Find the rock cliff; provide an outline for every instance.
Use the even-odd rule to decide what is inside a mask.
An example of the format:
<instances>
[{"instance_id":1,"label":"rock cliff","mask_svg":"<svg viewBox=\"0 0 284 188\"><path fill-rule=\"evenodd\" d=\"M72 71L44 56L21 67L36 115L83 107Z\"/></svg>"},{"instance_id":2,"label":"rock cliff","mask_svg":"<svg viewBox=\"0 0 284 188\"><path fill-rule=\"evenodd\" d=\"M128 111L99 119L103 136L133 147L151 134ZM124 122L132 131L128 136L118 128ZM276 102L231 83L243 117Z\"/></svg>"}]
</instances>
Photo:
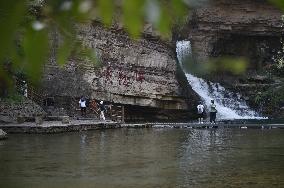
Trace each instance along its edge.
<instances>
[{"instance_id":1,"label":"rock cliff","mask_svg":"<svg viewBox=\"0 0 284 188\"><path fill-rule=\"evenodd\" d=\"M232 75L222 72L215 75L210 74L210 78L214 81L220 82L226 87L236 92L240 92L247 101L257 110L269 116L279 117L283 117L284 96L274 95L272 93L281 93L283 90L283 76L278 73L284 70L277 69L277 60L281 55L283 58L283 40L284 30L282 16L284 13L267 1L263 0L256 1L254 0L209 0L192 11L188 23L180 32L176 33L175 38L179 40L191 40L194 59L198 62L205 62L211 58L227 56L234 57L244 57L249 61L247 73L241 76Z\"/></svg>"},{"instance_id":2,"label":"rock cliff","mask_svg":"<svg viewBox=\"0 0 284 188\"><path fill-rule=\"evenodd\" d=\"M213 80L220 82L226 87L242 94L245 99L256 109L269 115L278 116L283 116L283 97L279 97L275 103L279 104L273 112L274 106L269 103L261 101L271 99L270 95L282 91L283 79L280 75L274 76L267 67L276 64L275 59L283 46L281 42L283 34L282 12L265 0L208 0L191 11L190 18L187 24L175 32L173 41L169 42L162 41L151 31L139 40L133 41L118 27L107 29L97 22L90 25L87 24L79 27L79 36L86 45L96 50L101 64L99 68L92 64L80 63L82 61L74 57L69 60L69 64L63 69L59 69L53 59L46 67L43 81L44 91L49 96L57 97L57 103L61 102L67 111L71 111L70 104L78 107L77 100L82 94L87 97L125 105L128 119L137 119L178 119L194 117L195 107L198 98L188 85L185 77L176 62L175 45L176 40L191 40L194 59L199 63L215 57L227 56L248 58L249 63L248 76L238 76L221 73L211 76ZM258 81L260 77L265 77L264 81ZM266 92L267 88L272 91Z\"/></svg>"},{"instance_id":3,"label":"rock cliff","mask_svg":"<svg viewBox=\"0 0 284 188\"><path fill-rule=\"evenodd\" d=\"M193 52L196 58L200 61L207 59L209 57L227 54L250 55L246 51L247 49L232 48L233 45L242 46L242 43L255 42L254 39L260 39L263 44L263 39L273 39L278 38L283 35L283 23L281 19L283 13L277 8L269 3L265 0L261 0L257 1L253 0L244 0L240 1L236 0L209 0L192 11L190 17L188 24L185 26L183 31L177 34L177 38L186 39L190 40L192 44ZM253 51L254 54L254 49L248 49ZM227 50L226 47L230 47Z\"/></svg>"},{"instance_id":4,"label":"rock cliff","mask_svg":"<svg viewBox=\"0 0 284 188\"><path fill-rule=\"evenodd\" d=\"M70 59L68 64L63 69L59 69L53 60L45 67L45 72L43 82L43 91L49 96L58 96L76 99L83 95L88 98L107 101L118 104L124 104L126 107L126 118L131 119L143 119L148 118L149 120L160 119L168 120L189 119L195 112L195 105L198 98L187 84L183 75L176 62L175 45L169 42L162 41L157 38L150 35L145 36L140 39L135 41L131 39L121 30L117 28L106 29L97 22L93 22L95 23L82 25L79 30L79 36L85 45L96 50L100 63L100 68L92 64L82 63L79 59L75 58ZM148 114L142 114L148 112Z\"/></svg>"}]
</instances>

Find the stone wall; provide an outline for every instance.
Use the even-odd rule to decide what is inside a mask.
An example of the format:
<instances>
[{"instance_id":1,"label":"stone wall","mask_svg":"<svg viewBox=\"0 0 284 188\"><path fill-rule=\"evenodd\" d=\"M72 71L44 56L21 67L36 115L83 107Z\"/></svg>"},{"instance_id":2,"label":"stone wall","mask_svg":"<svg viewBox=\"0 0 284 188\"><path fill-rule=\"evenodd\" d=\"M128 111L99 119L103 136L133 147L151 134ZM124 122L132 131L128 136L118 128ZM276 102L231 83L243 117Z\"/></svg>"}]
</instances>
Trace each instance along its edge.
<instances>
[{"instance_id":1,"label":"stone wall","mask_svg":"<svg viewBox=\"0 0 284 188\"><path fill-rule=\"evenodd\" d=\"M34 120L34 117L37 116L45 116L46 113L45 112L39 105L32 101L24 97L23 98L21 101L7 101L5 100L0 98L0 123L10 123L17 122L17 120L19 117L23 119L20 121L30 120Z\"/></svg>"}]
</instances>

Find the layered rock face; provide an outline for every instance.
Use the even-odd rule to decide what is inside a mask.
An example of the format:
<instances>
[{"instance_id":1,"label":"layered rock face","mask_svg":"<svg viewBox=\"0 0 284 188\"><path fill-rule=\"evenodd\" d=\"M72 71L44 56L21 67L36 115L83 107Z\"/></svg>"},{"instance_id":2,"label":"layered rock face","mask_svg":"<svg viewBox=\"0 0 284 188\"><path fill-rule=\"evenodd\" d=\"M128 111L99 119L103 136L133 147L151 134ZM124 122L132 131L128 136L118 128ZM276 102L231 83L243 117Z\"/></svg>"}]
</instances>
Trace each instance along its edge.
<instances>
[{"instance_id":1,"label":"layered rock face","mask_svg":"<svg viewBox=\"0 0 284 188\"><path fill-rule=\"evenodd\" d=\"M83 25L80 29L79 36L84 44L96 50L101 64L99 68L92 64L82 63L78 59L72 58L64 69L60 69L52 62L45 67L45 72L43 82L43 91L49 96L62 96L74 98L76 99L82 95L92 99L102 100L118 104L124 104L126 107L126 116L132 119L142 119L147 117L153 119L168 119L189 118L195 112L195 104L198 98L184 81L183 72L179 71L181 78L177 79L178 70L175 53L175 46L149 36L135 41L131 39L122 31L116 28L106 29L98 23L94 23L91 25ZM142 113L151 111L151 114L146 115ZM174 116L169 115L174 113Z\"/></svg>"},{"instance_id":2,"label":"layered rock face","mask_svg":"<svg viewBox=\"0 0 284 188\"><path fill-rule=\"evenodd\" d=\"M260 40L261 45L266 45L265 40L280 38L283 34L283 24L281 17L283 13L265 0L256 1L252 0L244 0L240 1L236 0L209 0L199 7L192 11L191 17L188 25L185 27L183 32L179 33L179 37L185 39L189 39L192 44L193 52L198 61L206 60L208 57L222 55L225 53L228 55L234 55L233 51L224 51L226 47L230 48L231 46L236 45L244 47L243 43L254 43L253 39ZM250 55L245 50L250 50L254 51L254 49L247 49L249 47L254 47L249 45L246 49L240 50L234 53L240 55ZM218 51L218 50L222 44L223 46L223 51Z\"/></svg>"},{"instance_id":3,"label":"layered rock face","mask_svg":"<svg viewBox=\"0 0 284 188\"><path fill-rule=\"evenodd\" d=\"M176 34L176 39L190 40L192 45L193 55L196 61L200 63L208 61L211 58L228 56L231 57L244 57L249 61L247 73L241 76L231 75L225 72L219 73L215 75L210 75L211 80L222 83L226 87L234 91L241 93L251 106L265 115L276 117L283 117L283 112L284 100L283 95L277 97L272 93L282 93L284 83L283 75L273 73L277 72L276 67L278 57L283 56L283 38L283 34L284 30L282 18L283 12L271 4L264 0L254 1L256 0L209 0L192 11L188 24L184 27L182 32Z\"/></svg>"}]
</instances>

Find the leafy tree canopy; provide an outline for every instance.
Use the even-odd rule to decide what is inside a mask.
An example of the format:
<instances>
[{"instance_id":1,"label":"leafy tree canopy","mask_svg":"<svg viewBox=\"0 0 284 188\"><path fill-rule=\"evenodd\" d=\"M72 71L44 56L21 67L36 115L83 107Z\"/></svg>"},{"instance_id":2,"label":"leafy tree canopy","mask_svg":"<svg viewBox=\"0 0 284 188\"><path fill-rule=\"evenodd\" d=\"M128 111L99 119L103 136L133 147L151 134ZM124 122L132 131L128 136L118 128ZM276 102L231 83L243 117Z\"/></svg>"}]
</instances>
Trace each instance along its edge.
<instances>
[{"instance_id":1,"label":"leafy tree canopy","mask_svg":"<svg viewBox=\"0 0 284 188\"><path fill-rule=\"evenodd\" d=\"M94 53L93 49L85 49L76 38L76 25L82 23L92 20L98 20L108 27L112 25L115 21L123 24L126 30L132 38L139 38L144 23L152 23L161 34L162 37L169 37L173 23L179 20L182 16L186 15L188 7L188 2L181 0L11 0L9 1L0 1L0 39L1 43L0 52L0 83L8 83L11 78L11 72L18 71L23 72L29 77L31 81L37 81L41 74L43 65L47 60L51 50L50 34L55 31L60 35L60 43L56 51L56 60L59 65L63 65L71 54L76 53L80 55L84 55L94 60Z\"/></svg>"}]
</instances>

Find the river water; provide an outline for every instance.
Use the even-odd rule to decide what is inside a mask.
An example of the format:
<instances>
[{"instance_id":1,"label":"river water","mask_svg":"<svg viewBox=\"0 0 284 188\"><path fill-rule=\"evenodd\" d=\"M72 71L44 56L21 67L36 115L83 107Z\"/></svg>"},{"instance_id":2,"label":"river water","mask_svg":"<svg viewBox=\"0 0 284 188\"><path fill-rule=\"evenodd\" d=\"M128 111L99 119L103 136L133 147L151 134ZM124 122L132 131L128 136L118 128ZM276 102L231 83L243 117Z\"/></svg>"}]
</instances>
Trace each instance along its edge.
<instances>
[{"instance_id":1,"label":"river water","mask_svg":"<svg viewBox=\"0 0 284 188\"><path fill-rule=\"evenodd\" d=\"M0 188L7 188L47 188L100 187L104 188L113 187L118 188L133 187L137 188L158 187L168 188L175 187L191 187L195 188L218 187L240 187L244 188L259 187L284 187L284 130L277 129L267 130L245 129L117 129L115 130L95 131L46 135L24 135L20 134L10 135L8 140L0 141Z\"/></svg>"}]
</instances>

